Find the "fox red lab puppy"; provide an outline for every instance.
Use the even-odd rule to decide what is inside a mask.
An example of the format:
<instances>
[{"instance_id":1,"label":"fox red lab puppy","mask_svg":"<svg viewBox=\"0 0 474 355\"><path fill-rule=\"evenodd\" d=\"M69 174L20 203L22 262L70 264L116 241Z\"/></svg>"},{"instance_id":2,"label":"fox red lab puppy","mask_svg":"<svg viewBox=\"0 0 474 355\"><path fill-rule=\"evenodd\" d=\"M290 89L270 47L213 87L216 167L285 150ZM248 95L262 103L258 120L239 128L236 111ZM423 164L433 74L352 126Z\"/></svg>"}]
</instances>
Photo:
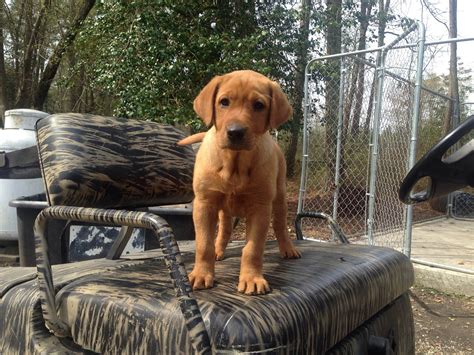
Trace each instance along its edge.
<instances>
[{"instance_id":1,"label":"fox red lab puppy","mask_svg":"<svg viewBox=\"0 0 474 355\"><path fill-rule=\"evenodd\" d=\"M293 245L287 232L286 166L283 154L269 134L269 129L277 127L289 119L292 113L292 109L285 95L277 83L254 71L244 70L215 77L207 84L194 101L194 108L196 112L208 126L212 126L207 133L188 137L179 144L188 144L203 139L202 144L197 154L194 175L193 185L195 196L193 213L196 235L196 258L194 268L189 277L194 290L213 287L215 268L215 260L222 260L231 234L231 216L246 218L246 243L242 253L238 291L247 294L264 294L270 292L270 288L262 273L264 246L271 218L282 258L299 258L300 254ZM217 237L214 241L214 232L219 218L219 228Z\"/></svg>"}]
</instances>

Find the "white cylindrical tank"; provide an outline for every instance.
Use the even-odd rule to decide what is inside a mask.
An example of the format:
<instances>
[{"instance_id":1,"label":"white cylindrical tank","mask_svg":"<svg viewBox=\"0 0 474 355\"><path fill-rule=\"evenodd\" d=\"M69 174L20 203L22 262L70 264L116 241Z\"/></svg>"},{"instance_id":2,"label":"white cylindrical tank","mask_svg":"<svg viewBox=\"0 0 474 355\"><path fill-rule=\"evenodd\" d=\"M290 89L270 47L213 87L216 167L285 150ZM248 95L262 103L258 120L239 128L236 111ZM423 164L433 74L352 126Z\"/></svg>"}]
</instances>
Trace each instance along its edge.
<instances>
[{"instance_id":1,"label":"white cylindrical tank","mask_svg":"<svg viewBox=\"0 0 474 355\"><path fill-rule=\"evenodd\" d=\"M0 151L9 152L25 148L36 145L35 128L35 123L40 119L50 114L36 110L24 109L9 110L5 112L5 122L4 129L0 129ZM16 214L16 209L9 206L9 201L22 196L27 196L44 192L44 186L42 178L36 178L32 179L0 179L0 240L15 240L18 238Z\"/></svg>"}]
</instances>

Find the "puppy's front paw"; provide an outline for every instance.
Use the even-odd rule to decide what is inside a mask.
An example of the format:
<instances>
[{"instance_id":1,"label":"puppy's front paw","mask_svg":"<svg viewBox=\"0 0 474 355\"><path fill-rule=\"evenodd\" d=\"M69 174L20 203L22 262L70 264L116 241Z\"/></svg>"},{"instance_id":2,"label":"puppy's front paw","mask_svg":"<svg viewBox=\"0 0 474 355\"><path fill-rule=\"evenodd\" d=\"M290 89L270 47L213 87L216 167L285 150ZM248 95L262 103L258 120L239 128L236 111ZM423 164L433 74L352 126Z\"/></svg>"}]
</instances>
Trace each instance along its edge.
<instances>
[{"instance_id":1,"label":"puppy's front paw","mask_svg":"<svg viewBox=\"0 0 474 355\"><path fill-rule=\"evenodd\" d=\"M295 248L291 242L290 242L283 245L279 245L280 253L281 257L285 259L294 259L301 258L301 253Z\"/></svg>"},{"instance_id":2,"label":"puppy's front paw","mask_svg":"<svg viewBox=\"0 0 474 355\"><path fill-rule=\"evenodd\" d=\"M248 295L257 295L266 294L271 292L270 286L266 280L261 276L241 276L239 282L238 286L238 290L240 293L244 293Z\"/></svg>"},{"instance_id":3,"label":"puppy's front paw","mask_svg":"<svg viewBox=\"0 0 474 355\"><path fill-rule=\"evenodd\" d=\"M208 272L194 269L189 275L189 280L193 290L205 289L212 288L214 283L214 275L212 272Z\"/></svg>"}]
</instances>

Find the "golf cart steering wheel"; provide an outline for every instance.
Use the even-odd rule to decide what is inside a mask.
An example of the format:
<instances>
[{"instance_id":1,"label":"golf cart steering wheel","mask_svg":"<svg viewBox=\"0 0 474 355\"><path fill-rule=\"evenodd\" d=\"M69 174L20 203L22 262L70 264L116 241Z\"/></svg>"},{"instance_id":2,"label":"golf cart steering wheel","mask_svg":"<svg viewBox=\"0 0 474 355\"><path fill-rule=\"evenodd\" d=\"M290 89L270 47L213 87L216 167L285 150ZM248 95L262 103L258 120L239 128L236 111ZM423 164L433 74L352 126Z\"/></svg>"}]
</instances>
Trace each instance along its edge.
<instances>
[{"instance_id":1,"label":"golf cart steering wheel","mask_svg":"<svg viewBox=\"0 0 474 355\"><path fill-rule=\"evenodd\" d=\"M429 199L442 196L459 189L469 186L474 187L474 139L472 139L455 152L447 157L443 157L450 147L456 144L474 128L474 115L471 115L468 119L452 131L440 141L427 153L421 158L409 172L401 184L399 192L399 199L404 203L408 204L425 201ZM418 181L425 177L429 178L430 182L424 191L418 192L414 192L413 190Z\"/></svg>"}]
</instances>

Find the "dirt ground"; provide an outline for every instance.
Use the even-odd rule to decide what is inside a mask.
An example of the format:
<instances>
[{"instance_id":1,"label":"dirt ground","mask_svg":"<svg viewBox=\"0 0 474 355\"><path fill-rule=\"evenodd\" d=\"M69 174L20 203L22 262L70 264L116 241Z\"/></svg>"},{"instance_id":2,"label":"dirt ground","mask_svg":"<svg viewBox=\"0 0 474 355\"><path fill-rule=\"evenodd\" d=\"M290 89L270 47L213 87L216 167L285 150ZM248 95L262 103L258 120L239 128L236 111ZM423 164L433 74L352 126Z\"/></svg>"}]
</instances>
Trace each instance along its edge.
<instances>
[{"instance_id":1,"label":"dirt ground","mask_svg":"<svg viewBox=\"0 0 474 355\"><path fill-rule=\"evenodd\" d=\"M434 290L415 286L411 290L411 298L415 324L416 354L474 354L474 299L455 295L447 295Z\"/></svg>"}]
</instances>

